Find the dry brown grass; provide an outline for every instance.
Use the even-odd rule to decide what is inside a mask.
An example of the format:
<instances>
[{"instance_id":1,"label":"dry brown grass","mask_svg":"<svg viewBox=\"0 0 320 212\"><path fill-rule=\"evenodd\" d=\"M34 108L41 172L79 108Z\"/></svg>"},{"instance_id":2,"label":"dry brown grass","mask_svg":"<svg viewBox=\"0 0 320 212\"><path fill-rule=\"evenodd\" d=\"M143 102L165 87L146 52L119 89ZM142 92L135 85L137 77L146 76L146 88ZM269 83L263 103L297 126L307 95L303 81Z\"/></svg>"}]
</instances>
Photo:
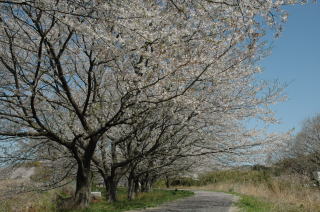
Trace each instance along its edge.
<instances>
[{"instance_id":1,"label":"dry brown grass","mask_svg":"<svg viewBox=\"0 0 320 212\"><path fill-rule=\"evenodd\" d=\"M28 184L24 179L11 179L7 180L0 180L0 212L41 212L48 211L46 212L54 211L54 192L39 193L37 192L20 193L15 189L17 184L18 185Z\"/></svg>"},{"instance_id":2,"label":"dry brown grass","mask_svg":"<svg viewBox=\"0 0 320 212\"><path fill-rule=\"evenodd\" d=\"M275 204L277 208L277 211L281 211L285 212L290 211L298 211L313 212L320 211L320 193L318 188L312 188L306 185L302 179L298 177L292 176L283 176L281 177L275 177L271 178L268 182L259 184L249 183L224 182L220 182L203 186L195 187L190 187L194 189L211 190L229 192L235 192L237 193L259 197L267 201L269 201Z\"/></svg>"}]
</instances>

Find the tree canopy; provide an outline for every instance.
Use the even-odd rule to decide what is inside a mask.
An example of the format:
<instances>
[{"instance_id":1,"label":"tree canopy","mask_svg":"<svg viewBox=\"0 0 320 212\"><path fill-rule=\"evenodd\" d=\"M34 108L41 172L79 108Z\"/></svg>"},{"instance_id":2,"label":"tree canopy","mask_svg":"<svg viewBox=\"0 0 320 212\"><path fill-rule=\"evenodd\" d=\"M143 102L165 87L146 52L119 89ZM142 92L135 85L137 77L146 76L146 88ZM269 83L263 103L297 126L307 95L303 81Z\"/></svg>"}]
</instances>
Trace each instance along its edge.
<instances>
[{"instance_id":1,"label":"tree canopy","mask_svg":"<svg viewBox=\"0 0 320 212\"><path fill-rule=\"evenodd\" d=\"M249 134L244 132L241 121L250 118L258 118L267 122L274 122L273 112L267 106L282 99L280 87L257 81L254 76L262 70L254 63L264 55L264 37L268 26L278 32L287 15L280 7L293 1L264 1L258 0L248 1L226 0L222 1L166 0L149 1L141 0L135 1L123 0L119 1L51 0L14 1L0 1L0 65L1 69L0 90L0 133L3 143L12 143L21 142L33 145L45 142L51 143L47 148L55 147L77 165L76 178L77 185L74 201L76 207L86 207L89 201L90 189L90 178L95 157L102 158L96 165L106 160L113 164L119 163L116 158L135 164L149 157L148 150L155 154L172 150L175 156L187 154L183 147L190 148L189 155L206 152L228 151L230 145L239 146ZM136 148L134 152L127 151L129 146ZM142 157L127 157L131 154ZM150 167L156 164L147 163Z\"/></svg>"}]
</instances>

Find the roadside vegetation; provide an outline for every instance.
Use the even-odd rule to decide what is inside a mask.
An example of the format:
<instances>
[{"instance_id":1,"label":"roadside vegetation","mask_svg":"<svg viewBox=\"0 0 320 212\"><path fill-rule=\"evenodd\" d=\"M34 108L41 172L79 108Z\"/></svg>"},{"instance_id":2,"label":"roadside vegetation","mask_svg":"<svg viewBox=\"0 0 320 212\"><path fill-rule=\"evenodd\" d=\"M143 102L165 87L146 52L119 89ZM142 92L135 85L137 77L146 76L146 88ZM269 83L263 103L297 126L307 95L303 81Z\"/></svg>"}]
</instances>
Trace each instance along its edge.
<instances>
[{"instance_id":1,"label":"roadside vegetation","mask_svg":"<svg viewBox=\"0 0 320 212\"><path fill-rule=\"evenodd\" d=\"M274 202L269 200L265 198L258 197L236 193L235 194L240 196L240 198L239 202L235 203L235 207L236 205L240 210L240 212L316 212L312 209L308 209L303 207L303 205L298 206L294 204L290 204L282 202ZM318 211L320 210L315 210Z\"/></svg>"},{"instance_id":2,"label":"roadside vegetation","mask_svg":"<svg viewBox=\"0 0 320 212\"><path fill-rule=\"evenodd\" d=\"M284 174L278 168L255 167L251 169L238 169L221 171L217 171L201 175L197 180L186 178L187 177L171 179L170 185L179 188L191 188L205 190L219 191L232 193L240 196L240 200L236 204L242 211L249 212L265 212L269 211L276 212L311 212L320 211L320 196L319 189L310 179L300 175L294 174ZM162 182L158 185L164 184L166 182Z\"/></svg>"},{"instance_id":3,"label":"roadside vegetation","mask_svg":"<svg viewBox=\"0 0 320 212\"><path fill-rule=\"evenodd\" d=\"M240 197L239 201L234 205L237 206L240 210L242 212L268 212L273 210L274 208L274 204L271 203L255 197L254 196L244 195L239 194L235 193L235 194L240 196Z\"/></svg>"},{"instance_id":4,"label":"roadside vegetation","mask_svg":"<svg viewBox=\"0 0 320 212\"><path fill-rule=\"evenodd\" d=\"M72 210L72 212L84 211L87 212L96 212L100 211L107 212L120 212L135 209L142 209L150 207L154 207L166 202L172 201L180 198L187 197L193 195L193 192L189 191L159 190L155 190L151 192L143 193L139 194L134 200L128 200L126 197L126 193L123 189L119 196L119 201L111 204L104 200L102 200L99 202L91 204L88 209L78 210Z\"/></svg>"},{"instance_id":5,"label":"roadside vegetation","mask_svg":"<svg viewBox=\"0 0 320 212\"><path fill-rule=\"evenodd\" d=\"M138 194L134 200L128 200L127 197L126 189L122 188L118 189L118 194L119 198L118 202L110 203L103 198L99 199L93 199L91 202L89 207L85 209L73 210L58 210L56 205L59 205L59 197L65 199L70 198L72 193L66 186L65 188L53 190L52 191L39 193L33 192L28 192L30 193L16 195L13 199L7 200L0 200L0 212L45 212L54 212L58 211L71 212L120 212L135 209L141 209L149 207L154 207L160 204L171 201L181 198L186 197L193 195L193 192L189 191L161 190L156 189L152 191Z\"/></svg>"}]
</instances>

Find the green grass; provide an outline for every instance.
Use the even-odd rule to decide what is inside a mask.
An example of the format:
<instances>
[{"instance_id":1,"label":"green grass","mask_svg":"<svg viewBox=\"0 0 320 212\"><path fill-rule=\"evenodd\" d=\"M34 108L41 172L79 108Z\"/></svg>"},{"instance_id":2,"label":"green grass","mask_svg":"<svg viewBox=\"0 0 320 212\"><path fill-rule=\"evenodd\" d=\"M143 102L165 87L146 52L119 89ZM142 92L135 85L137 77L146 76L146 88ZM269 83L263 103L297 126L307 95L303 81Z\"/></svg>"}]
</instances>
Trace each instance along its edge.
<instances>
[{"instance_id":1,"label":"green grass","mask_svg":"<svg viewBox=\"0 0 320 212\"><path fill-rule=\"evenodd\" d=\"M158 190L154 190L154 191L146 193L139 194L134 200L129 201L124 198L124 192L122 191L119 192L119 201L115 203L111 204L104 200L100 202L91 204L88 209L80 210L74 210L71 212L120 212L135 209L143 209L149 207L154 207L166 202L172 201L181 198L191 196L195 193L188 191L184 191Z\"/></svg>"},{"instance_id":2,"label":"green grass","mask_svg":"<svg viewBox=\"0 0 320 212\"><path fill-rule=\"evenodd\" d=\"M302 204L300 206L281 203L279 204L271 202L268 201L261 198L256 197L232 192L231 194L236 195L240 197L239 201L235 203L235 206L239 208L241 212L307 212L310 210L305 209Z\"/></svg>"},{"instance_id":3,"label":"green grass","mask_svg":"<svg viewBox=\"0 0 320 212\"><path fill-rule=\"evenodd\" d=\"M234 205L241 209L239 210L242 212L269 212L273 211L274 207L274 205L270 202L265 201L261 199L251 196L246 195L242 195L236 194L240 196L240 200Z\"/></svg>"}]
</instances>

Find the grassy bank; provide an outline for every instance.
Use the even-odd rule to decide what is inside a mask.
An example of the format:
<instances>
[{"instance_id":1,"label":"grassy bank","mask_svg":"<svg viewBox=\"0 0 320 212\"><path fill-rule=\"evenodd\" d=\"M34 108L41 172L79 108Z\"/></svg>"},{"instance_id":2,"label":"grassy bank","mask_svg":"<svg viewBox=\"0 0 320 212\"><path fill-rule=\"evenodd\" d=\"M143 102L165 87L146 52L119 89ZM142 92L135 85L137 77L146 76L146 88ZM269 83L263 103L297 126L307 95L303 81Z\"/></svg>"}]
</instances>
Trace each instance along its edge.
<instances>
[{"instance_id":1,"label":"grassy bank","mask_svg":"<svg viewBox=\"0 0 320 212\"><path fill-rule=\"evenodd\" d=\"M171 201L181 198L193 195L193 192L187 191L180 191L158 190L156 189L150 192L146 193L140 193L134 200L128 201L126 197L126 193L125 189L119 189L119 201L112 204L108 203L105 199L97 200L91 203L89 208L84 210L73 210L67 212L120 212L135 209L141 209L149 207L154 207L160 204ZM0 199L0 212L45 212L54 212L58 211L56 208L55 199L56 195L62 192L57 190L44 193L36 193L20 194L10 199Z\"/></svg>"},{"instance_id":2,"label":"grassy bank","mask_svg":"<svg viewBox=\"0 0 320 212\"><path fill-rule=\"evenodd\" d=\"M276 202L268 200L264 198L236 193L233 194L240 196L240 200L236 203L235 202L235 206L239 208L241 212L307 212L305 211L311 212L315 212L315 211L307 209L302 206L299 206L286 203L282 202Z\"/></svg>"},{"instance_id":3,"label":"grassy bank","mask_svg":"<svg viewBox=\"0 0 320 212\"><path fill-rule=\"evenodd\" d=\"M0 191L0 212L51 212L56 211L55 202L55 195L56 195L55 191L51 191L49 192L42 192L44 193L33 192L14 194L13 194L8 197L4 197L2 193Z\"/></svg>"},{"instance_id":4,"label":"grassy bank","mask_svg":"<svg viewBox=\"0 0 320 212\"><path fill-rule=\"evenodd\" d=\"M266 212L273 211L274 207L275 208L273 204L271 202L265 201L261 199L251 196L245 195L235 194L240 196L240 198L238 202L234 205L241 209L240 211L243 212Z\"/></svg>"},{"instance_id":5,"label":"grassy bank","mask_svg":"<svg viewBox=\"0 0 320 212\"><path fill-rule=\"evenodd\" d=\"M172 180L175 187L185 187L206 190L229 192L240 194L240 200L237 204L244 211L260 211L265 212L269 211L276 212L313 212L320 211L320 195L319 188L310 186L303 177L291 175L276 175L272 172L267 170L230 170L226 171L219 171L210 173L200 176L198 180L193 180L189 178L176 179Z\"/></svg>"}]
</instances>

